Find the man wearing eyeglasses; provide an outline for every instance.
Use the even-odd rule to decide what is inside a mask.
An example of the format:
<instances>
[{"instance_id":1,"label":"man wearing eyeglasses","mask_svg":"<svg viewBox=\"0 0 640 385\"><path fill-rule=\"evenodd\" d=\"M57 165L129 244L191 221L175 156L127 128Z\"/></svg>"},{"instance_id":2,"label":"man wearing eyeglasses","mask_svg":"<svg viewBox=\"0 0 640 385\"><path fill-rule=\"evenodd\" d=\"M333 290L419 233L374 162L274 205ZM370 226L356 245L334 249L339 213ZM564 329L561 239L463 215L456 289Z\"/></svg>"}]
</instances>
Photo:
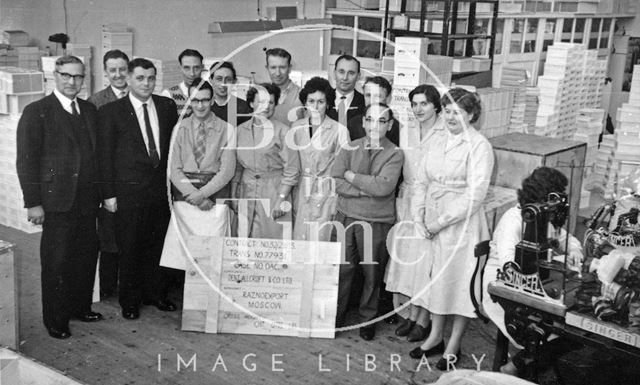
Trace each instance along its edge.
<instances>
[{"instance_id":1,"label":"man wearing eyeglasses","mask_svg":"<svg viewBox=\"0 0 640 385\"><path fill-rule=\"evenodd\" d=\"M381 313L381 295L383 276L388 259L388 255L385 242L389 231L395 222L395 189L401 170L404 156L390 140L385 137L393 121L389 107L381 103L373 103L366 108L363 120L366 136L350 142L350 148L346 147L339 151L330 174L336 180L336 191L338 195L337 210L334 220L342 224L344 229L343 262L340 267L336 322L338 327L345 326L345 320L352 289L352 284L358 265L361 269L363 276L362 293L358 301L358 310L361 339L370 340L375 337L375 324L370 322ZM335 231L332 240L338 240Z\"/></svg>"},{"instance_id":2,"label":"man wearing eyeglasses","mask_svg":"<svg viewBox=\"0 0 640 385\"><path fill-rule=\"evenodd\" d=\"M236 71L232 63L225 61L214 63L210 68L210 81L213 91L213 97L211 105L211 109L215 115L219 118L235 127L249 120L252 116L252 110L246 101L236 97L230 93L230 88L237 83Z\"/></svg>"},{"instance_id":3,"label":"man wearing eyeglasses","mask_svg":"<svg viewBox=\"0 0 640 385\"><path fill-rule=\"evenodd\" d=\"M19 121L17 132L17 160L16 165L29 221L43 227L40 250L43 320L50 336L60 339L70 338L69 319L75 319L85 322L101 321L102 315L91 310L92 293L98 250L96 227L97 211L100 203L99 174L96 151L97 111L92 104L77 98L84 80L84 65L76 56L64 56L56 59L54 76L56 87L52 94L26 107Z\"/></svg>"},{"instance_id":4,"label":"man wearing eyeglasses","mask_svg":"<svg viewBox=\"0 0 640 385\"><path fill-rule=\"evenodd\" d=\"M178 119L176 104L172 99L152 94L156 79L156 68L149 60L139 58L129 61L127 80L129 91L128 96L103 106L99 110L100 128L98 132L98 151L103 180L103 207L116 214L116 235L120 254L119 271L119 299L124 319L138 319L140 304L152 305L163 311L173 311L177 307L167 299L167 271L159 266L159 262L166 230L170 219L166 178L171 132Z\"/></svg>"}]
</instances>

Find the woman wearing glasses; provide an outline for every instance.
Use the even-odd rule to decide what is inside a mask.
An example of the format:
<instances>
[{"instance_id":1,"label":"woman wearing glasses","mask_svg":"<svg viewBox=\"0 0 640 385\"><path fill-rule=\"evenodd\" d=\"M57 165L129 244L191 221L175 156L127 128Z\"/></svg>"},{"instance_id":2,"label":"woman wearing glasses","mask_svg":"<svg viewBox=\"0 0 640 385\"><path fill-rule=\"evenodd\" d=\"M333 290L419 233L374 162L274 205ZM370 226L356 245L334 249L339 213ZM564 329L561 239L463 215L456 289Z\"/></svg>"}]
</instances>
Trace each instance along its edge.
<instances>
[{"instance_id":1,"label":"woman wearing glasses","mask_svg":"<svg viewBox=\"0 0 640 385\"><path fill-rule=\"evenodd\" d=\"M335 91L327 80L319 77L314 77L308 81L300 92L299 98L306 110L306 117L295 122L290 131L290 136L293 140L291 147L299 152L301 177L298 189L297 210L294 231L294 239L307 240L329 241L332 227L330 225L322 226L325 222L330 221L335 213L336 198L334 181L329 175L339 148L348 145L349 135L346 128L327 116L326 112L334 107L335 97Z\"/></svg>"},{"instance_id":2,"label":"woman wearing glasses","mask_svg":"<svg viewBox=\"0 0 640 385\"><path fill-rule=\"evenodd\" d=\"M299 160L298 153L285 143L288 127L272 118L280 92L279 88L272 84L263 84L249 89L247 93L247 101L254 111L252 119L241 124L237 129L236 173L232 182L232 192L235 192L234 198L247 199L245 211L244 201L238 204L238 236L243 237L281 239L285 226L282 222L290 222L286 227L291 228L291 212L290 193L293 186L297 185Z\"/></svg>"},{"instance_id":3,"label":"woman wearing glasses","mask_svg":"<svg viewBox=\"0 0 640 385\"><path fill-rule=\"evenodd\" d=\"M404 135L400 135L400 147L404 154L403 179L396 204L397 221L400 223L394 231L413 230L411 210L411 200L415 193L417 183L416 178L420 163L425 154L427 144L435 130L433 128L438 124L441 128L442 123L439 114L441 110L440 95L436 88L431 85L420 85L409 93L412 111L418 123L418 127L408 129ZM419 293L428 286L429 280L428 272L415 269L418 258L430 258L430 255L420 255L414 251L408 243L404 245L409 247L396 247L401 244L397 239L389 249L392 257L389 262L386 273L385 279L387 290L394 293L394 308L399 309L400 322L395 332L397 336L407 336L408 342L415 342L424 340L429 332L428 326L430 321L428 310L415 304L408 304L402 307L413 295Z\"/></svg>"},{"instance_id":4,"label":"woman wearing glasses","mask_svg":"<svg viewBox=\"0 0 640 385\"><path fill-rule=\"evenodd\" d=\"M432 318L430 334L424 342L410 353L410 357L418 359L424 356L443 355L436 365L439 370L448 370L451 362L459 361L461 341L470 319L476 317L470 295L469 288L475 265L474 258L474 247L478 242L489 238L485 215L482 204L487 192L493 167L493 150L487 139L472 126L480 117L481 107L479 96L460 88L453 88L441 98L444 125L434 127L434 132L425 149L425 154L417 173L418 184L412 202L413 218L419 230L428 240L428 252L431 258L423 258L417 268L430 273L431 286L425 293L414 297L416 304L429 310ZM444 327L447 315L453 315L453 326L450 338L446 345L443 338Z\"/></svg>"}]
</instances>

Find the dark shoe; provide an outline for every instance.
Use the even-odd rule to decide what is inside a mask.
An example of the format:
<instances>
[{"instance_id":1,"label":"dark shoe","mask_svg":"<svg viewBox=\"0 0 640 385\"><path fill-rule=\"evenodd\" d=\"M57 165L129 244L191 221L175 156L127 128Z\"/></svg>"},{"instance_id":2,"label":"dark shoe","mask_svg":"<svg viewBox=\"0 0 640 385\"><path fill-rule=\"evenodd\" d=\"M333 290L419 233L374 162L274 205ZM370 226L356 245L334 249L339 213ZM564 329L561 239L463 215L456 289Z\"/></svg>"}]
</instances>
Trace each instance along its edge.
<instances>
[{"instance_id":1,"label":"dark shoe","mask_svg":"<svg viewBox=\"0 0 640 385\"><path fill-rule=\"evenodd\" d=\"M140 314L139 309L135 308L128 308L122 310L122 314L123 318L130 320L134 320L139 318Z\"/></svg>"},{"instance_id":2,"label":"dark shoe","mask_svg":"<svg viewBox=\"0 0 640 385\"><path fill-rule=\"evenodd\" d=\"M61 329L59 329L52 327L47 328L47 329L50 336L57 339L66 339L70 337L72 336L68 327Z\"/></svg>"},{"instance_id":3,"label":"dark shoe","mask_svg":"<svg viewBox=\"0 0 640 385\"><path fill-rule=\"evenodd\" d=\"M437 362L435 367L439 370L443 371L447 371L449 370L448 365L449 361L452 365L453 364L457 363L461 355L461 351L459 349L457 353L458 354L452 355L454 354L448 354L447 356L451 357L448 361L446 356L439 359L439 361Z\"/></svg>"},{"instance_id":4,"label":"dark shoe","mask_svg":"<svg viewBox=\"0 0 640 385\"><path fill-rule=\"evenodd\" d=\"M445 345L443 340L440 343L431 348L426 350L422 350L420 346L417 347L410 352L410 357L416 359L420 359L423 357L427 357L438 354L442 354L445 349Z\"/></svg>"},{"instance_id":5,"label":"dark shoe","mask_svg":"<svg viewBox=\"0 0 640 385\"><path fill-rule=\"evenodd\" d=\"M398 336L405 336L409 334L416 322L409 319L402 319L400 322L399 326L396 328L395 333Z\"/></svg>"},{"instance_id":6,"label":"dark shoe","mask_svg":"<svg viewBox=\"0 0 640 385\"><path fill-rule=\"evenodd\" d=\"M361 327L359 330L359 334L362 339L368 341L372 340L375 336L375 326L367 326L365 327Z\"/></svg>"},{"instance_id":7,"label":"dark shoe","mask_svg":"<svg viewBox=\"0 0 640 385\"><path fill-rule=\"evenodd\" d=\"M398 317L396 313L394 313L384 319L384 322L387 324L396 324L398 321Z\"/></svg>"},{"instance_id":8,"label":"dark shoe","mask_svg":"<svg viewBox=\"0 0 640 385\"><path fill-rule=\"evenodd\" d=\"M407 337L407 341L410 342L417 342L425 340L428 335L429 335L431 327L430 323L426 328L416 323L415 325L410 332Z\"/></svg>"},{"instance_id":9,"label":"dark shoe","mask_svg":"<svg viewBox=\"0 0 640 385\"><path fill-rule=\"evenodd\" d=\"M163 299L155 301L148 300L150 301L143 301L143 304L149 306L151 305L156 307L157 308L162 311L169 312L175 311L177 309L176 305L167 299Z\"/></svg>"},{"instance_id":10,"label":"dark shoe","mask_svg":"<svg viewBox=\"0 0 640 385\"><path fill-rule=\"evenodd\" d=\"M102 314L97 312L89 311L89 312L77 315L76 315L72 318L79 320L83 322L96 322L102 320L103 318Z\"/></svg>"}]
</instances>

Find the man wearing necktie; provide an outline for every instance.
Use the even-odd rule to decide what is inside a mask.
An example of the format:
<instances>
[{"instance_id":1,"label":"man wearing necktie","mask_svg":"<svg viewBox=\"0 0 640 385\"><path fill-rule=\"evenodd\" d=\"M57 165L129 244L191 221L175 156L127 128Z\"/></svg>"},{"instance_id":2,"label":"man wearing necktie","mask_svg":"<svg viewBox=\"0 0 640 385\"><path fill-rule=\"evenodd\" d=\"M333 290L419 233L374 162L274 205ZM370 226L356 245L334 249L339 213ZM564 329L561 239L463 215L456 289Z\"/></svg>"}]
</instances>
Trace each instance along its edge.
<instances>
[{"instance_id":1,"label":"man wearing necktie","mask_svg":"<svg viewBox=\"0 0 640 385\"><path fill-rule=\"evenodd\" d=\"M98 219L98 231L100 243L99 273L100 289L101 298L109 298L117 292L118 274L118 258L117 247L115 239L115 230L113 214L108 212L104 208L99 212ZM126 96L128 92L128 87L126 79L129 59L125 53L117 49L106 52L103 58L103 62L104 70L111 85L89 97L88 101L94 104L97 108Z\"/></svg>"},{"instance_id":2,"label":"man wearing necktie","mask_svg":"<svg viewBox=\"0 0 640 385\"><path fill-rule=\"evenodd\" d=\"M166 172L171 132L177 121L177 107L172 99L152 94L155 86L156 68L149 60L138 58L129 62L127 79L129 96L103 106L99 109L100 123L98 142L100 165L103 179L103 206L116 215L116 238L120 254L119 269L119 299L124 319L135 319L139 317L140 304L153 305L163 311L173 311L177 307L167 299L166 269L158 265L170 216L167 191Z\"/></svg>"},{"instance_id":3,"label":"man wearing necktie","mask_svg":"<svg viewBox=\"0 0 640 385\"><path fill-rule=\"evenodd\" d=\"M43 321L51 337L62 339L70 337L69 319L75 319L85 322L100 321L103 315L91 311L91 304L98 249L96 229L96 218L100 200L96 146L97 112L93 105L76 97L80 91L84 80L84 65L76 56L64 56L56 59L54 76L56 87L52 94L27 106L19 120L17 132L17 159L16 166L29 222L43 226L41 242L41 274Z\"/></svg>"},{"instance_id":4,"label":"man wearing necktie","mask_svg":"<svg viewBox=\"0 0 640 385\"><path fill-rule=\"evenodd\" d=\"M348 125L349 120L353 118L364 114L365 101L363 94L354 89L360 76L360 62L354 57L350 55L342 55L335 61L334 75L336 87L336 97L335 108L328 110L327 115L349 129L351 135L351 129ZM352 140L356 138L351 136Z\"/></svg>"}]
</instances>

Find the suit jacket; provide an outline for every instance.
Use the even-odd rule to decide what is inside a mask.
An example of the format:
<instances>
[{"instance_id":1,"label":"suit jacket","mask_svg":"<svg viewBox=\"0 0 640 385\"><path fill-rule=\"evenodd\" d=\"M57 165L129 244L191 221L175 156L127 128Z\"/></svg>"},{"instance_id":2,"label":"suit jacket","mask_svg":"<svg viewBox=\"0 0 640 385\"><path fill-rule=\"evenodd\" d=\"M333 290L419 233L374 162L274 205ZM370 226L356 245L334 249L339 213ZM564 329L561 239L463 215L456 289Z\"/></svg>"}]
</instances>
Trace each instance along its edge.
<instances>
[{"instance_id":1,"label":"suit jacket","mask_svg":"<svg viewBox=\"0 0 640 385\"><path fill-rule=\"evenodd\" d=\"M17 133L17 157L16 166L26 208L42 205L45 212L65 212L71 209L76 197L81 161L80 141L75 137L70 114L65 111L57 97L53 93L25 107L18 124ZM89 133L92 148L89 151L95 154L97 141L96 133L98 124L96 106L81 99L77 99L81 117ZM95 202L96 209L100 201L99 189L96 187L92 192L93 196L90 200ZM97 182L99 169L93 172Z\"/></svg>"},{"instance_id":2,"label":"suit jacket","mask_svg":"<svg viewBox=\"0 0 640 385\"><path fill-rule=\"evenodd\" d=\"M118 99L113 90L111 86L108 87L96 93L87 99L90 103L94 104L98 108L99 108L108 103L118 100Z\"/></svg>"},{"instance_id":3,"label":"suit jacket","mask_svg":"<svg viewBox=\"0 0 640 385\"><path fill-rule=\"evenodd\" d=\"M356 90L354 90L354 96L349 108L347 111L347 122L356 116L364 114L365 107L365 103L364 96ZM335 107L326 112L328 116L336 121L339 121L338 114L338 105L340 101L336 96ZM352 137L351 140L355 140ZM337 96L337 90L336 93Z\"/></svg>"},{"instance_id":4,"label":"suit jacket","mask_svg":"<svg viewBox=\"0 0 640 385\"><path fill-rule=\"evenodd\" d=\"M167 201L167 187L166 174L172 128L176 125L178 117L176 104L172 99L156 95L152 95L153 100L158 117L160 165L154 169L145 144L134 108L128 96L103 106L99 110L100 128L98 132L98 151L100 167L103 180L103 196L105 198L117 197L118 208L123 208L162 203Z\"/></svg>"}]
</instances>

